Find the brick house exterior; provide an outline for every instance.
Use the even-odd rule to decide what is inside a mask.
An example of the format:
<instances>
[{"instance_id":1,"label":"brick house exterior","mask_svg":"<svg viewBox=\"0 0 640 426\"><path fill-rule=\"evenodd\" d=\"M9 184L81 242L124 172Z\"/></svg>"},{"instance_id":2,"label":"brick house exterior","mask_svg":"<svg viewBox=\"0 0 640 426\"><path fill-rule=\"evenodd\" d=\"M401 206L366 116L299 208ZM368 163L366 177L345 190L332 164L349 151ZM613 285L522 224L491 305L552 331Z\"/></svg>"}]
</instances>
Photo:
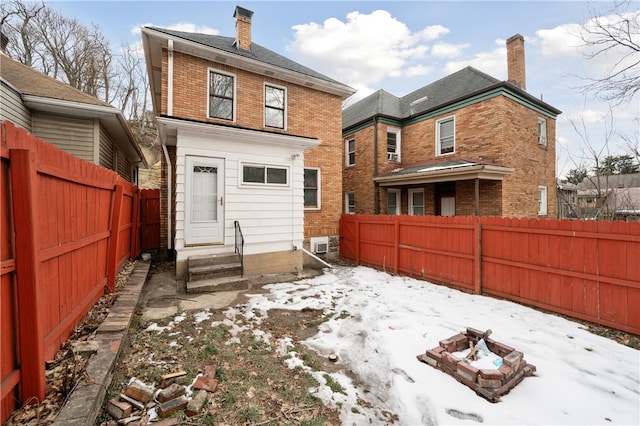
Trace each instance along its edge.
<instances>
[{"instance_id":1,"label":"brick house exterior","mask_svg":"<svg viewBox=\"0 0 640 426\"><path fill-rule=\"evenodd\" d=\"M343 137L345 149L343 177L344 213L380 214L469 215L552 218L556 216L555 145L556 118L560 111L527 93L525 89L524 38L517 34L507 41L509 81L500 81L471 67L466 68L400 98L381 90L347 108L343 114Z\"/></svg>"},{"instance_id":2,"label":"brick house exterior","mask_svg":"<svg viewBox=\"0 0 640 426\"><path fill-rule=\"evenodd\" d=\"M239 221L246 240L245 259L248 254L249 275L300 270L306 260L299 248L313 249L316 241L329 243L327 257L337 256L338 225L341 213L342 157L342 101L354 92L350 87L294 62L253 42L251 38L252 12L237 6L234 15L236 22L236 37L224 37L145 27L142 34L155 111L164 152L162 170L162 240L169 250L175 250L177 276L184 274L184 264L190 255L216 254L233 249L234 221ZM201 235L206 230L192 220L195 202L188 185L194 180L191 163L195 168L214 172L224 183L217 193L218 218L223 217L217 236L208 240ZM263 173L260 183L252 173Z\"/></svg>"}]
</instances>

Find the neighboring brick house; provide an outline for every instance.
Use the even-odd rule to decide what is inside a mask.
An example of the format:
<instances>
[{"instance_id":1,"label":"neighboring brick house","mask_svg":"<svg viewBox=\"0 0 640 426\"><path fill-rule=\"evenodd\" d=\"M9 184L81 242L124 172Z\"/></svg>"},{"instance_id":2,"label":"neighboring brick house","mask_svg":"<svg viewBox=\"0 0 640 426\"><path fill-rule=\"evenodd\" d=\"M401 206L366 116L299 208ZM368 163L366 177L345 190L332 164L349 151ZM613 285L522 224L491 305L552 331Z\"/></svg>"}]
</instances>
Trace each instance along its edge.
<instances>
[{"instance_id":1,"label":"neighboring brick house","mask_svg":"<svg viewBox=\"0 0 640 426\"><path fill-rule=\"evenodd\" d=\"M9 121L72 155L115 171L130 182L137 184L139 168L147 168L146 159L121 111L107 103L16 61L0 53L0 119Z\"/></svg>"},{"instance_id":2,"label":"neighboring brick house","mask_svg":"<svg viewBox=\"0 0 640 426\"><path fill-rule=\"evenodd\" d=\"M355 91L345 85L252 42L251 37L252 12L236 6L236 38L145 27L141 32L150 81L154 110L164 153L163 180L161 190L164 240L168 249L175 251L177 277L185 276L189 257L222 255L234 251L235 221L239 223L245 238L245 275L300 271L305 261L301 248L330 249L329 257L336 256L342 201L342 174L341 103Z\"/></svg>"},{"instance_id":3,"label":"neighboring brick house","mask_svg":"<svg viewBox=\"0 0 640 426\"><path fill-rule=\"evenodd\" d=\"M465 68L400 98L380 90L349 107L343 112L343 137L345 149L343 177L344 213L372 214L469 215L554 218L556 214L555 150L556 116L562 112L525 91L524 38L516 34L507 41L508 81L500 81L471 67Z\"/></svg>"}]
</instances>

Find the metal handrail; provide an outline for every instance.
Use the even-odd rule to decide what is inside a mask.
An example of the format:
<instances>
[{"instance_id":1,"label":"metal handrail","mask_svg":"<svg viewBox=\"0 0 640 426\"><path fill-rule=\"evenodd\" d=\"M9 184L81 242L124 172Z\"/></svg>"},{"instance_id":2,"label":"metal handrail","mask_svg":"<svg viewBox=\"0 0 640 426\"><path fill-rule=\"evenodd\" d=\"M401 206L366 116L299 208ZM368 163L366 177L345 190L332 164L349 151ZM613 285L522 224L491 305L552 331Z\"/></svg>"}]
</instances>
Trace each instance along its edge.
<instances>
[{"instance_id":1,"label":"metal handrail","mask_svg":"<svg viewBox=\"0 0 640 426\"><path fill-rule=\"evenodd\" d=\"M240 261L241 265L241 273L243 277L244 275L243 251L244 242L244 238L238 221L234 221L235 235L235 253L239 254Z\"/></svg>"}]
</instances>

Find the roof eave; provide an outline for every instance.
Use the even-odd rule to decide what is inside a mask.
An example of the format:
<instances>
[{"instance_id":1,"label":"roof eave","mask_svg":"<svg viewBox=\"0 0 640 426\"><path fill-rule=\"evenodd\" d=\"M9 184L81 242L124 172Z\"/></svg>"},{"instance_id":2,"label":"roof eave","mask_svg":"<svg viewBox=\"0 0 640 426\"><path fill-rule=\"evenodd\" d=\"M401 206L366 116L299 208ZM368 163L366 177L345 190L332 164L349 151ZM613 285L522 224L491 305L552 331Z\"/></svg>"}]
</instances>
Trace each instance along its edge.
<instances>
[{"instance_id":1,"label":"roof eave","mask_svg":"<svg viewBox=\"0 0 640 426\"><path fill-rule=\"evenodd\" d=\"M516 169L499 166L483 165L473 165L473 166L445 169L434 171L429 171L419 172L403 175L382 176L373 178L373 180L383 186L404 185L434 183L439 182L477 179L484 180L503 180L503 177L511 173Z\"/></svg>"},{"instance_id":2,"label":"roof eave","mask_svg":"<svg viewBox=\"0 0 640 426\"><path fill-rule=\"evenodd\" d=\"M113 136L114 140L119 147L124 150L128 158L134 160L133 163L141 163L144 168L148 168L148 163L141 149L138 145L124 117L120 111L113 107L88 104L29 95L22 95L23 104L32 111L36 111L81 118L85 118L98 119L107 131Z\"/></svg>"}]
</instances>

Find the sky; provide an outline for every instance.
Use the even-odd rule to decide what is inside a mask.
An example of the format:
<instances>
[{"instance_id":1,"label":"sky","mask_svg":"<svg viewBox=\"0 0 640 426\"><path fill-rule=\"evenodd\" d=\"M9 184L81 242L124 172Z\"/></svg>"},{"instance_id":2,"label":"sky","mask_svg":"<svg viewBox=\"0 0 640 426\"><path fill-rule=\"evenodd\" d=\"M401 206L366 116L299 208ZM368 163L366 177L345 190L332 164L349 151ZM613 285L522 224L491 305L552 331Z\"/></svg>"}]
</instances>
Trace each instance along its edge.
<instances>
[{"instance_id":1,"label":"sky","mask_svg":"<svg viewBox=\"0 0 640 426\"><path fill-rule=\"evenodd\" d=\"M147 25L193 32L235 36L234 10L237 5L253 11L252 38L254 42L346 84L357 90L349 105L380 88L396 96L403 96L469 65L501 80L507 80L505 40L518 33L525 37L526 87L528 92L562 111L557 122L557 176L563 176L571 169L593 158L589 148L606 155L619 155L629 152L625 138L638 138L640 103L637 96L632 102L617 106L596 99L580 90L588 77L597 78L620 59L618 52L610 51L601 59L586 60L575 33L594 16L604 16L613 3L606 1L348 1L55 1L45 2L69 17L74 17L86 24L97 24L115 46L140 43L140 27ZM634 1L632 7L636 22L640 19L640 2Z\"/></svg>"},{"instance_id":2,"label":"sky","mask_svg":"<svg viewBox=\"0 0 640 426\"><path fill-rule=\"evenodd\" d=\"M609 339L588 332L584 325L511 302L462 292L424 281L389 274L366 267L337 267L324 269L324 274L314 278L265 286L267 293L249 295L248 302L223 310L231 334L228 343L234 344L237 332L250 329L278 352L289 367L308 369L288 338L276 341L260 326L270 309L319 309L334 317L319 325L319 332L302 343L322 356L337 354L339 371L334 373L310 372L320 384L309 391L340 411L341 423L345 425L389 425L385 412L396 414L400 425L636 425L640 424L640 352ZM419 361L416 356L439 346L439 341L465 331L468 327L492 331L491 338L523 352L525 361L536 368L536 374L525 378L497 403L489 402L447 374ZM221 323L209 320L211 311L180 313L173 322L191 321L201 327L216 326ZM325 374L342 385L344 393L333 393L327 384ZM153 322L146 331L150 333L170 333L171 326L163 328ZM479 357L478 364L497 356L490 353ZM349 369L356 375L357 383L346 374ZM369 403L358 404L359 398Z\"/></svg>"}]
</instances>

